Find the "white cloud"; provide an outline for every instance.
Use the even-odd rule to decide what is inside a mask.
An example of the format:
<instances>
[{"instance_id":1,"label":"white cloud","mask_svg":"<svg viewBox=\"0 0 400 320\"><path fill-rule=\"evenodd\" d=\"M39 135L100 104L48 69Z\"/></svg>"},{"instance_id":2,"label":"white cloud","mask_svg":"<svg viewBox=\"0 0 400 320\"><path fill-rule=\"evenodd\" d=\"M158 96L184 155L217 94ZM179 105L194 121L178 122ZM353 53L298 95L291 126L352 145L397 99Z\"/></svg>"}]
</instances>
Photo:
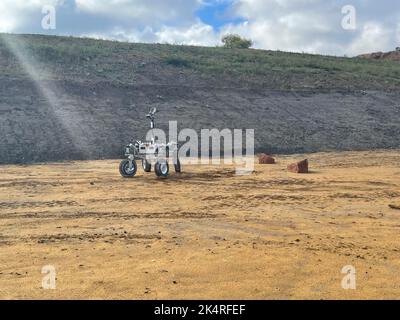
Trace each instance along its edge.
<instances>
[{"instance_id":1,"label":"white cloud","mask_svg":"<svg viewBox=\"0 0 400 320\"><path fill-rule=\"evenodd\" d=\"M214 46L219 44L220 40L218 36L214 31L214 29L210 26L199 21L188 28L184 28L164 27L159 31L155 33L159 43L173 43L178 44L197 45Z\"/></svg>"},{"instance_id":2,"label":"white cloud","mask_svg":"<svg viewBox=\"0 0 400 320\"><path fill-rule=\"evenodd\" d=\"M400 46L400 21L397 26L396 35L396 41L398 45L399 48Z\"/></svg>"},{"instance_id":3,"label":"white cloud","mask_svg":"<svg viewBox=\"0 0 400 320\"><path fill-rule=\"evenodd\" d=\"M57 5L57 33L63 35L89 36L99 38L138 42L174 43L196 45L218 45L222 36L227 33L237 33L253 40L256 48L302 52L342 55L355 55L372 51L386 51L400 45L400 2L391 0L351 0L357 11L357 30L344 30L341 25L343 16L341 10L344 5L348 4L348 0L0 0L0 32L46 32L40 28L41 10L42 5ZM230 4L229 14L236 23L228 23L218 29L201 21L195 12L202 6L211 6L216 3Z\"/></svg>"},{"instance_id":4,"label":"white cloud","mask_svg":"<svg viewBox=\"0 0 400 320\"><path fill-rule=\"evenodd\" d=\"M302 52L344 55L355 55L367 52L383 50L392 50L399 34L396 30L397 22L393 23L398 17L395 7L400 8L399 3L388 0L382 0L378 3L370 0L353 0L352 3L356 8L358 27L355 31L344 30L341 25L342 17L342 7L347 4L346 1L322 0L238 0L235 4L235 15L245 18L246 22L236 25L225 26L222 33L237 33L253 40L256 48Z\"/></svg>"},{"instance_id":5,"label":"white cloud","mask_svg":"<svg viewBox=\"0 0 400 320\"><path fill-rule=\"evenodd\" d=\"M384 27L381 23L369 22L364 25L360 34L351 44L348 49L349 55L353 55L363 53L367 53L377 51L389 50L393 50L395 48L391 44L391 40L393 33L393 31Z\"/></svg>"},{"instance_id":6,"label":"white cloud","mask_svg":"<svg viewBox=\"0 0 400 320\"><path fill-rule=\"evenodd\" d=\"M147 1L139 0L75 0L77 9L84 12L96 15L101 15L116 19L117 20L124 20L129 19L133 25L137 24L158 25L163 22L177 22L181 23L193 17L195 11L201 4L201 0L145 0Z\"/></svg>"},{"instance_id":7,"label":"white cloud","mask_svg":"<svg viewBox=\"0 0 400 320\"><path fill-rule=\"evenodd\" d=\"M0 5L0 32L12 32L27 22L35 12L40 12L44 5L49 5L56 6L62 4L65 0L1 0Z\"/></svg>"},{"instance_id":8,"label":"white cloud","mask_svg":"<svg viewBox=\"0 0 400 320\"><path fill-rule=\"evenodd\" d=\"M135 30L127 31L121 28L115 28L109 32L100 34L98 33L88 33L81 35L85 37L90 37L98 39L114 39L122 41L135 42L148 42L157 43L180 44L192 45L215 46L219 44L220 42L219 34L215 33L213 28L199 21L198 22L188 27L171 27L165 26L158 30L147 27L141 31Z\"/></svg>"}]
</instances>

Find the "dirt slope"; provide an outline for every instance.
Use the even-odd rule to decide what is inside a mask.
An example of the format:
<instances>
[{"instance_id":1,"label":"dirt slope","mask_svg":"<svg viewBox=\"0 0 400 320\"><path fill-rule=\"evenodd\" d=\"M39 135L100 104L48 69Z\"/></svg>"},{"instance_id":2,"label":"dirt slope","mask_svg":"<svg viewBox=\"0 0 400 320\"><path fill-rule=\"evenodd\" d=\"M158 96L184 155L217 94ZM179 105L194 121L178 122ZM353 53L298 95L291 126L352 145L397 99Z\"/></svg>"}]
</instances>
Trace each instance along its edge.
<instances>
[{"instance_id":1,"label":"dirt slope","mask_svg":"<svg viewBox=\"0 0 400 320\"><path fill-rule=\"evenodd\" d=\"M359 56L360 58L371 59L379 60L383 60L400 61L400 51L392 51L390 52L377 52L368 54L364 54Z\"/></svg>"},{"instance_id":2,"label":"dirt slope","mask_svg":"<svg viewBox=\"0 0 400 320\"><path fill-rule=\"evenodd\" d=\"M400 92L400 67L398 63L252 50L228 50L220 48L203 48L163 45L132 44L58 37L0 35L0 163L20 163L78 159L100 159L121 157L121 148L133 138L142 139L147 130L148 124L144 117L149 108L155 106L160 110L158 124L165 129L169 120L177 120L180 128L192 128L198 130L205 128L251 128L256 130L256 150L274 153L289 153L334 150L350 150L400 147Z\"/></svg>"}]
</instances>

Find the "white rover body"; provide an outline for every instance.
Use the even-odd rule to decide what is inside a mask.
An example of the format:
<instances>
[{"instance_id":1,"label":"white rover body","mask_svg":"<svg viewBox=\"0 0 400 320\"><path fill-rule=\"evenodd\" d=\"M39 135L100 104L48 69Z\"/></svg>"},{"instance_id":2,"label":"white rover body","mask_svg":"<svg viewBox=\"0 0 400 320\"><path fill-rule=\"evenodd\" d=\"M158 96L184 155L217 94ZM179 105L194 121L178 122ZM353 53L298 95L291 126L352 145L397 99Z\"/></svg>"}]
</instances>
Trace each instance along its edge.
<instances>
[{"instance_id":1,"label":"white rover body","mask_svg":"<svg viewBox=\"0 0 400 320\"><path fill-rule=\"evenodd\" d=\"M154 163L154 170L157 177L167 177L169 174L169 161L172 157L176 173L181 173L181 166L178 155L178 144L175 142L171 142L167 144L156 143L153 137L152 141L148 142L135 141L134 143L131 143L125 147L125 156L128 158L121 162L119 170L121 175L126 178L131 178L135 176L137 172L137 167L136 160L141 160L143 169L146 172L151 172L152 166ZM155 128L154 120L157 109L153 108L147 116L151 122L151 129Z\"/></svg>"}]
</instances>

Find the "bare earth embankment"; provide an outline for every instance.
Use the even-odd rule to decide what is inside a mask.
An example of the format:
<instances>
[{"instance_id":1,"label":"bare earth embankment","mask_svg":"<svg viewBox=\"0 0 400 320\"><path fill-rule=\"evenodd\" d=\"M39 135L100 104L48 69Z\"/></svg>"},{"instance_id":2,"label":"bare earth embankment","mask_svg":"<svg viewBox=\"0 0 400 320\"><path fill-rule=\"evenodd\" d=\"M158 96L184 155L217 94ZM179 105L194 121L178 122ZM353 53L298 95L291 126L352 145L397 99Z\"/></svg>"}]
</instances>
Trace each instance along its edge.
<instances>
[{"instance_id":1,"label":"bare earth embankment","mask_svg":"<svg viewBox=\"0 0 400 320\"><path fill-rule=\"evenodd\" d=\"M116 159L122 156L123 146L133 139L143 139L150 126L145 116L151 107L158 107L156 126L168 132L168 121L177 121L179 131L189 127L199 133L201 129L255 129L255 151L282 154L359 150L400 149L400 65L397 61L356 58L346 58L270 51L146 44L125 43L78 38L31 35L0 35L0 164L20 164L55 161Z\"/></svg>"},{"instance_id":2,"label":"bare earth embankment","mask_svg":"<svg viewBox=\"0 0 400 320\"><path fill-rule=\"evenodd\" d=\"M280 157L277 165L256 167L256 173L251 176L236 177L232 167L204 167L186 166L182 175L173 175L167 180L157 180L154 175L140 172L136 179L124 180L118 174L118 161L101 161L22 166L1 166L0 176L0 298L86 298L134 298L139 299L190 298L320 299L377 298L400 298L400 266L399 253L400 211L389 207L400 205L400 152L360 152L356 153L325 153L308 155L313 171L307 175L288 174L285 169L287 163L304 157ZM341 268L351 264L357 269L357 290L347 292L341 288ZM41 268L46 265L55 265L57 272L57 290L43 290Z\"/></svg>"}]
</instances>

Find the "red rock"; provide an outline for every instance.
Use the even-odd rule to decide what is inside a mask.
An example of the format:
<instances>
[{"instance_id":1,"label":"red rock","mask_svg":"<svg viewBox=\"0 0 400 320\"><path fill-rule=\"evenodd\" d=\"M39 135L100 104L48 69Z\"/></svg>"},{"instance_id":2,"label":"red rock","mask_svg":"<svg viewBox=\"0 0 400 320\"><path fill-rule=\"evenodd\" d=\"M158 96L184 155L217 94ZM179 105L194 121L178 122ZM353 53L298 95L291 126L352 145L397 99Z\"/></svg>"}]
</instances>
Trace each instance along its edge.
<instances>
[{"instance_id":1,"label":"red rock","mask_svg":"<svg viewBox=\"0 0 400 320\"><path fill-rule=\"evenodd\" d=\"M298 173L309 173L308 163L308 159L306 159L300 162L288 165L287 169L288 169L289 172Z\"/></svg>"},{"instance_id":2,"label":"red rock","mask_svg":"<svg viewBox=\"0 0 400 320\"><path fill-rule=\"evenodd\" d=\"M259 155L259 164L275 164L275 159L272 157L266 154L263 153Z\"/></svg>"}]
</instances>

